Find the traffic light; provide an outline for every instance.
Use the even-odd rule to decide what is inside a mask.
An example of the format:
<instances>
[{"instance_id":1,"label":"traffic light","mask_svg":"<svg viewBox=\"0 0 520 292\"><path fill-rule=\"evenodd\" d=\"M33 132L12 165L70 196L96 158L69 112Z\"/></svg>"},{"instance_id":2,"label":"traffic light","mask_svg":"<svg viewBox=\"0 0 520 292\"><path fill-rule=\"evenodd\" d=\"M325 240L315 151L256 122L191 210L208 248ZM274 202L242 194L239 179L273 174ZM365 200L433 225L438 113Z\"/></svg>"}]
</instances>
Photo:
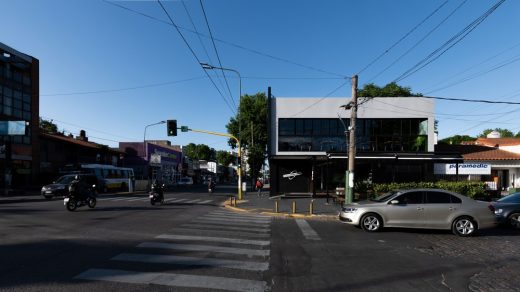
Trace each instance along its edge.
<instances>
[{"instance_id":1,"label":"traffic light","mask_svg":"<svg viewBox=\"0 0 520 292\"><path fill-rule=\"evenodd\" d=\"M170 136L177 136L177 121L175 120L168 120L167 123L167 135Z\"/></svg>"}]
</instances>

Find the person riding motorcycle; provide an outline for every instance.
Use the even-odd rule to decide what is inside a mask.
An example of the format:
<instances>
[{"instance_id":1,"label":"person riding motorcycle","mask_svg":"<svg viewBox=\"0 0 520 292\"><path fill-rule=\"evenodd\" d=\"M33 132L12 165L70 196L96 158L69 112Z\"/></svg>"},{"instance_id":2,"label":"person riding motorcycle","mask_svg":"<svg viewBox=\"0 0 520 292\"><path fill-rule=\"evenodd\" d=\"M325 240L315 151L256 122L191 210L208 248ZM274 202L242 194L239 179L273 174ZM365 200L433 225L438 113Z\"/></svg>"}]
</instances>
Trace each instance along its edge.
<instances>
[{"instance_id":1,"label":"person riding motorcycle","mask_svg":"<svg viewBox=\"0 0 520 292\"><path fill-rule=\"evenodd\" d=\"M208 190L211 192L213 192L215 189L216 184L215 183L212 179L209 179L208 186Z\"/></svg>"},{"instance_id":2,"label":"person riding motorcycle","mask_svg":"<svg viewBox=\"0 0 520 292\"><path fill-rule=\"evenodd\" d=\"M164 194L163 186L156 178L152 183L151 190L156 192L158 195L163 196Z\"/></svg>"},{"instance_id":3,"label":"person riding motorcycle","mask_svg":"<svg viewBox=\"0 0 520 292\"><path fill-rule=\"evenodd\" d=\"M90 190L89 189L87 183L80 175L76 175L73 180L70 184L69 189L69 193L70 193L74 192L77 197L78 201L85 201L90 194Z\"/></svg>"}]
</instances>

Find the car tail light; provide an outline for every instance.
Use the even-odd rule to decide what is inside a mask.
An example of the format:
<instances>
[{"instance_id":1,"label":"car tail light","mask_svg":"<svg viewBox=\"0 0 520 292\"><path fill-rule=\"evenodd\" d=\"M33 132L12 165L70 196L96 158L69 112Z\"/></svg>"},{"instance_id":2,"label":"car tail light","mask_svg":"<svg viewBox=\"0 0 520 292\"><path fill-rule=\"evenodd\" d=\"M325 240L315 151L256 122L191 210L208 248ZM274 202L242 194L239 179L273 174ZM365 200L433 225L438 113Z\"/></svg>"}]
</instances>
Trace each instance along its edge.
<instances>
[{"instance_id":1,"label":"car tail light","mask_svg":"<svg viewBox=\"0 0 520 292\"><path fill-rule=\"evenodd\" d=\"M495 211L495 207L491 204L489 204L488 207L490 211L494 213Z\"/></svg>"}]
</instances>

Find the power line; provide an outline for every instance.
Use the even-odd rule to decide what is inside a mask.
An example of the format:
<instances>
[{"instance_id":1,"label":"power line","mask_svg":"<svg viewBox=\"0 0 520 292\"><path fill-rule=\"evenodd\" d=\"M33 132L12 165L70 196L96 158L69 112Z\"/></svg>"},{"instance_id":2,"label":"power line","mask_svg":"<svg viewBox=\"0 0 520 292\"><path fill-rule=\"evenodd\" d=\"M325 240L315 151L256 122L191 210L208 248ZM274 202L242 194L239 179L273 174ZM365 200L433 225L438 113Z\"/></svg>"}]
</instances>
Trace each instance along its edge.
<instances>
[{"instance_id":1,"label":"power line","mask_svg":"<svg viewBox=\"0 0 520 292\"><path fill-rule=\"evenodd\" d=\"M446 17L437 25L431 30L422 38L411 47L404 53L395 60L372 78L370 78L368 82L370 82L385 72L391 67L394 65L404 57L407 55L420 44L427 38L443 24L461 7L468 1L466 0L465 0L461 3Z\"/></svg>"},{"instance_id":2,"label":"power line","mask_svg":"<svg viewBox=\"0 0 520 292\"><path fill-rule=\"evenodd\" d=\"M121 136L115 134L102 131L95 129L82 126L63 121L58 120L48 117L46 117L42 116L42 118L46 120L50 120L52 122L59 122L59 123L71 126L78 127L78 128L87 130L100 133L105 134L116 137L118 137L131 140L138 140L138 139Z\"/></svg>"},{"instance_id":3,"label":"power line","mask_svg":"<svg viewBox=\"0 0 520 292\"><path fill-rule=\"evenodd\" d=\"M219 63L220 69L223 76L229 93L232 101L236 108L236 105L232 96L233 96L230 89L229 84L225 75L221 61L214 39L205 10L203 4L202 0L199 0L202 11L206 22L207 28L210 34L210 36L217 59Z\"/></svg>"},{"instance_id":4,"label":"power line","mask_svg":"<svg viewBox=\"0 0 520 292\"><path fill-rule=\"evenodd\" d=\"M497 101L489 100L483 100L463 99L454 98L440 97L433 97L423 96L423 98L434 99L444 100L455 101L466 102L479 103L498 104L516 105L520 105L520 102Z\"/></svg>"},{"instance_id":5,"label":"power line","mask_svg":"<svg viewBox=\"0 0 520 292\"><path fill-rule=\"evenodd\" d=\"M195 77L187 79L158 83L143 85L124 88L112 89L106 89L90 91L84 91L64 93L56 93L44 94L40 94L40 96L59 96L78 95L82 95L95 94L115 92L126 91L147 88L163 86L179 83L207 78L205 75L201 77Z\"/></svg>"},{"instance_id":6,"label":"power line","mask_svg":"<svg viewBox=\"0 0 520 292\"><path fill-rule=\"evenodd\" d=\"M174 26L194 57L197 61L197 65L201 63L199 59L194 51L189 44L177 25L175 23L168 12L163 5L160 0L157 1L159 5L163 10L170 20L172 25ZM230 109L232 113L235 113L235 111L230 105L224 96L211 77L206 71L207 70L203 70L214 86L217 90L224 101Z\"/></svg>"},{"instance_id":7,"label":"power line","mask_svg":"<svg viewBox=\"0 0 520 292\"><path fill-rule=\"evenodd\" d=\"M376 62L396 46L413 32L431 17L438 11L446 4L448 3L448 0L444 2L425 18L418 24L409 31L402 37L377 57L373 60L355 75L359 75L368 68Z\"/></svg>"},{"instance_id":8,"label":"power line","mask_svg":"<svg viewBox=\"0 0 520 292\"><path fill-rule=\"evenodd\" d=\"M442 56L446 52L461 41L470 33L476 28L490 15L506 0L500 0L483 14L472 22L467 26L456 34L442 45L431 53L426 57L396 78L393 82L398 82L403 80L414 74L423 68L436 60Z\"/></svg>"},{"instance_id":9,"label":"power line","mask_svg":"<svg viewBox=\"0 0 520 292\"><path fill-rule=\"evenodd\" d=\"M299 63L286 59L265 53L261 52L257 50L253 49L227 41L217 38L213 40L251 53L262 56L275 60L293 65L310 70L340 77L344 78L347 77L343 74L332 72ZM179 29L195 34L199 35L206 38L209 38L209 36L199 33L195 31L178 26L158 18L130 8L114 2L113 1L103 0L103 2L107 3L119 8L142 16L161 23L176 27Z\"/></svg>"}]
</instances>

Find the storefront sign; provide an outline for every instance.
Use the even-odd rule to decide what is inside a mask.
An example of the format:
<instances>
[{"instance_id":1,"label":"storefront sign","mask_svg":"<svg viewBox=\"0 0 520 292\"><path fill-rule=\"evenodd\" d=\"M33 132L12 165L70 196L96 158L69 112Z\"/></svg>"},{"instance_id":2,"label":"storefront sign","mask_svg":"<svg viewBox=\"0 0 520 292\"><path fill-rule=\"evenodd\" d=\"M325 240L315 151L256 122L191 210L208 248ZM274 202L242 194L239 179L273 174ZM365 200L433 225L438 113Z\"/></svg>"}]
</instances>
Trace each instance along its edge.
<instances>
[{"instance_id":1,"label":"storefront sign","mask_svg":"<svg viewBox=\"0 0 520 292\"><path fill-rule=\"evenodd\" d=\"M458 174L463 175L491 175L491 165L483 163L462 163L458 165ZM436 163L434 166L434 174L453 175L457 175L457 164L444 164Z\"/></svg>"},{"instance_id":2,"label":"storefront sign","mask_svg":"<svg viewBox=\"0 0 520 292\"><path fill-rule=\"evenodd\" d=\"M291 171L290 173L282 175L283 178L289 178L287 179L292 180L297 176L302 175L302 173L300 172L298 172L295 170Z\"/></svg>"}]
</instances>

